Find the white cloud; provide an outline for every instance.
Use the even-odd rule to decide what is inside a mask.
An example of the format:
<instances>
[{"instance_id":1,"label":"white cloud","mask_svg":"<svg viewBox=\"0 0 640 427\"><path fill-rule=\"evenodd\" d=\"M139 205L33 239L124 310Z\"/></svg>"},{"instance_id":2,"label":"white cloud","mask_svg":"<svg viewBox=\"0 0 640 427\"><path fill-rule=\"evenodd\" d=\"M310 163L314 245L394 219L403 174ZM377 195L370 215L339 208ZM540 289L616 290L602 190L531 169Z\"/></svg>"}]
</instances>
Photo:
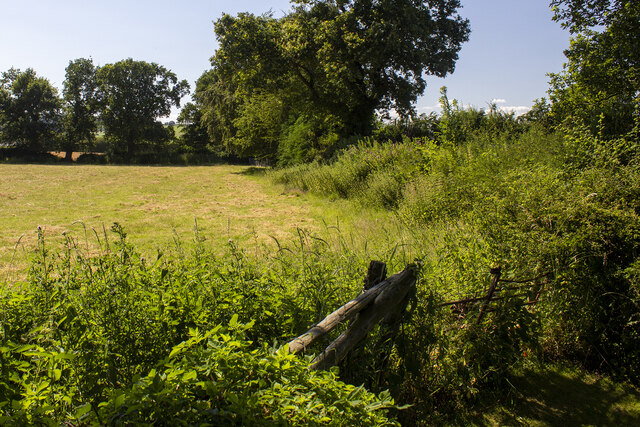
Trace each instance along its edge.
<instances>
[{"instance_id":1,"label":"white cloud","mask_svg":"<svg viewBox=\"0 0 640 427\"><path fill-rule=\"evenodd\" d=\"M515 116L519 116L528 112L532 108L529 106L522 106L502 105L507 103L507 99L493 98L490 104L496 104L499 111L506 113L514 113ZM417 106L416 111L417 115L424 114L428 115L432 113L442 114L442 110L440 104L428 106L428 105ZM463 104L459 106L464 109L479 108L471 104ZM396 112L392 110L390 113L391 120L399 118ZM488 107L484 107L485 112L488 112L489 108Z\"/></svg>"},{"instance_id":2,"label":"white cloud","mask_svg":"<svg viewBox=\"0 0 640 427\"><path fill-rule=\"evenodd\" d=\"M519 106L507 105L507 100L503 98L493 98L490 104L497 106L498 110L507 113L514 113L516 117L526 113L532 108L529 106Z\"/></svg>"},{"instance_id":3,"label":"white cloud","mask_svg":"<svg viewBox=\"0 0 640 427\"><path fill-rule=\"evenodd\" d=\"M519 116L524 114L528 112L531 108L530 106L502 106L498 107L499 110L508 113L512 113L512 112L516 115L514 116Z\"/></svg>"},{"instance_id":4,"label":"white cloud","mask_svg":"<svg viewBox=\"0 0 640 427\"><path fill-rule=\"evenodd\" d=\"M432 112L440 112L441 108L439 104L438 105L430 106L426 106L418 107L416 110L418 114L428 114Z\"/></svg>"}]
</instances>

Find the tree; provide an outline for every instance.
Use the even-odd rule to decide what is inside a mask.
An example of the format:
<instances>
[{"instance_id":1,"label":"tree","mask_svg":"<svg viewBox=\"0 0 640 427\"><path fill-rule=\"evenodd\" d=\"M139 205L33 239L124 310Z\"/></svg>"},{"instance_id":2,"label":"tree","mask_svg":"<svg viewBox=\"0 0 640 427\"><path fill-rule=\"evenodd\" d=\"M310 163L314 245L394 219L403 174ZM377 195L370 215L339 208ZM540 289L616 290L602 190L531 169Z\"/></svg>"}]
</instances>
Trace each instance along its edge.
<instances>
[{"instance_id":1,"label":"tree","mask_svg":"<svg viewBox=\"0 0 640 427\"><path fill-rule=\"evenodd\" d=\"M84 143L92 143L97 129L97 115L99 103L98 85L96 78L97 70L91 59L80 58L70 62L66 69L66 78L64 82L63 95L64 104L63 131L61 147L66 153L66 160L71 161L72 152L77 150Z\"/></svg>"},{"instance_id":2,"label":"tree","mask_svg":"<svg viewBox=\"0 0 640 427\"><path fill-rule=\"evenodd\" d=\"M13 68L3 73L0 82L0 134L3 143L29 151L36 152L48 148L56 137L60 123L60 101L57 91L46 78L38 77L34 70L30 68L23 72Z\"/></svg>"},{"instance_id":3,"label":"tree","mask_svg":"<svg viewBox=\"0 0 640 427\"><path fill-rule=\"evenodd\" d=\"M290 13L278 19L269 14L260 16L244 13L234 17L225 15L216 22L215 29L220 46L211 61L215 75L211 88L204 97L203 106L217 113L205 112L205 117L216 116L218 126L227 126L227 140L242 142L258 154L275 156L273 142L291 134L290 126L323 127L321 132L334 133L341 138L369 134L372 130L377 111L383 114L395 109L402 117L414 114L413 104L426 87L425 75L443 76L453 71L462 43L468 40L470 24L456 13L461 3L457 0L296 0ZM256 103L283 106L279 114L256 114ZM219 108L218 101L223 99L235 108ZM252 130L251 140L247 141L243 129ZM265 129L258 135L254 133L257 128Z\"/></svg>"},{"instance_id":4,"label":"tree","mask_svg":"<svg viewBox=\"0 0 640 427\"><path fill-rule=\"evenodd\" d=\"M551 8L554 13L553 20L562 24L563 28L569 29L573 33L597 26L608 26L615 21L624 8L632 2L625 0L552 0L550 4Z\"/></svg>"},{"instance_id":5,"label":"tree","mask_svg":"<svg viewBox=\"0 0 640 427\"><path fill-rule=\"evenodd\" d=\"M634 114L640 114L640 5L637 1L575 0L555 0L551 4L555 12L554 19L560 22L574 34L570 47L565 53L568 60L562 73L551 74L550 99L552 103L551 114L556 121L567 121L583 124L589 128L592 133L607 137L614 137L628 132L634 127Z\"/></svg>"},{"instance_id":6,"label":"tree","mask_svg":"<svg viewBox=\"0 0 640 427\"><path fill-rule=\"evenodd\" d=\"M195 103L190 102L185 104L178 117L178 122L182 127L182 134L180 138L185 147L196 152L202 152L206 151L210 141L206 128L202 123L202 113L200 109Z\"/></svg>"},{"instance_id":7,"label":"tree","mask_svg":"<svg viewBox=\"0 0 640 427\"><path fill-rule=\"evenodd\" d=\"M103 66L97 71L97 79L101 97L100 117L105 129L105 136L114 143L116 154L130 156L134 155L137 147L142 141L157 142L166 141L170 136L156 119L169 115L172 106L179 106L181 98L188 93L189 85L185 80L179 81L174 73L157 64L127 59L116 63Z\"/></svg>"}]
</instances>

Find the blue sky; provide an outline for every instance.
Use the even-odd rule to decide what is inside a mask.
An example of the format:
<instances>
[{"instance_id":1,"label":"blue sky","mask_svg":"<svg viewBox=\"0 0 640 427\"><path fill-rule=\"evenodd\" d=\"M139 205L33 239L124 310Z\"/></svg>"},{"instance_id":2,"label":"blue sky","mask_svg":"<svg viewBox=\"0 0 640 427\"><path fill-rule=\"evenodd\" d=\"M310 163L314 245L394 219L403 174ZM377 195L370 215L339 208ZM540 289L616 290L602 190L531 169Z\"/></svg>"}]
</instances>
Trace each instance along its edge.
<instances>
[{"instance_id":1,"label":"blue sky","mask_svg":"<svg viewBox=\"0 0 640 427\"><path fill-rule=\"evenodd\" d=\"M46 0L16 1L0 0L0 72L13 67L24 69L31 67L61 90L66 66L70 60L90 56L98 66L130 57L160 64L176 73L180 79L187 79L194 88L194 81L209 67L209 60L216 48L212 22L225 13L235 14L244 11L260 14L272 9L278 16L291 8L286 0L236 0L232 2L213 0L185 0L181 2L158 0L111 0L107 2L91 0ZM418 112L437 111L439 88L446 84L450 99L456 98L464 104L482 108L494 101L502 108L523 112L538 98L545 96L548 80L546 73L560 71L564 60L563 51L569 45L569 34L552 21L547 0L463 0L460 13L471 21L471 40L464 45L454 74L444 79L429 78L426 93L417 101Z\"/></svg>"}]
</instances>

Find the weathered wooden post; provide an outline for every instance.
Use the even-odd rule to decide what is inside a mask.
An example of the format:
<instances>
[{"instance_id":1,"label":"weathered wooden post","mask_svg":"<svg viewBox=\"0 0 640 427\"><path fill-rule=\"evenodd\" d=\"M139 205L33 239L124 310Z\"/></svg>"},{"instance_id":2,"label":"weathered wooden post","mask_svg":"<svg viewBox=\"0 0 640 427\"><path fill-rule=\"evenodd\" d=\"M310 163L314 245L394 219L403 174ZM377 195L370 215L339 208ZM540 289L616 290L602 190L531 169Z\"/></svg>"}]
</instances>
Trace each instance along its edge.
<instances>
[{"instance_id":1,"label":"weathered wooden post","mask_svg":"<svg viewBox=\"0 0 640 427\"><path fill-rule=\"evenodd\" d=\"M307 346L333 329L344 321L355 318L346 330L320 354L316 357L312 363L311 369L326 369L338 363L359 343L364 339L377 323L386 318L393 318L396 311L405 309L407 297L411 290L415 288L418 269L416 265L408 265L403 271L377 283L374 283L385 276L386 266L382 263L371 263L365 285L365 291L361 294L329 315L323 320L304 334L291 341L288 345L289 352L297 353L305 350Z\"/></svg>"},{"instance_id":2,"label":"weathered wooden post","mask_svg":"<svg viewBox=\"0 0 640 427\"><path fill-rule=\"evenodd\" d=\"M480 323L487 309L490 302L491 302L497 287L501 274L501 267L491 268L490 272L493 276L493 278L489 290L487 294L486 299L480 310L477 320L478 325Z\"/></svg>"}]
</instances>

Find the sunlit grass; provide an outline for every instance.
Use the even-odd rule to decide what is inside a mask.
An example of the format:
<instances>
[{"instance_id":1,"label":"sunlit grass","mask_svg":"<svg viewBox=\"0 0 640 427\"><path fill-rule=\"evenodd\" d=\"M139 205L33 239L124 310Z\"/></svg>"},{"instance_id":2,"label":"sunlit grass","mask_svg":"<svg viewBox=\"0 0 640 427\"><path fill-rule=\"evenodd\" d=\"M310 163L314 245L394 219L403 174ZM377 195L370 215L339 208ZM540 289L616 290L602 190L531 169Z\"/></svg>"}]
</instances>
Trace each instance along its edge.
<instances>
[{"instance_id":1,"label":"sunlit grass","mask_svg":"<svg viewBox=\"0 0 640 427\"><path fill-rule=\"evenodd\" d=\"M194 239L196 226L200 236L205 237L210 245L220 247L230 239L251 247L276 246L276 240L285 241L295 238L298 228L325 235L334 233L354 245L375 252L374 248L393 246L403 240L402 231L395 231L390 239L386 229L401 229L392 214L359 208L345 201L331 202L305 193L284 191L282 187L271 185L259 169L236 166L185 167L106 166L84 165L4 165L0 169L0 281L15 278L26 266L35 242L37 226L43 227L51 246L62 241L62 232L71 233L78 240L89 245L116 221L123 225L133 243L147 255L154 255L157 249L174 243L177 238L185 244Z\"/></svg>"}]
</instances>

